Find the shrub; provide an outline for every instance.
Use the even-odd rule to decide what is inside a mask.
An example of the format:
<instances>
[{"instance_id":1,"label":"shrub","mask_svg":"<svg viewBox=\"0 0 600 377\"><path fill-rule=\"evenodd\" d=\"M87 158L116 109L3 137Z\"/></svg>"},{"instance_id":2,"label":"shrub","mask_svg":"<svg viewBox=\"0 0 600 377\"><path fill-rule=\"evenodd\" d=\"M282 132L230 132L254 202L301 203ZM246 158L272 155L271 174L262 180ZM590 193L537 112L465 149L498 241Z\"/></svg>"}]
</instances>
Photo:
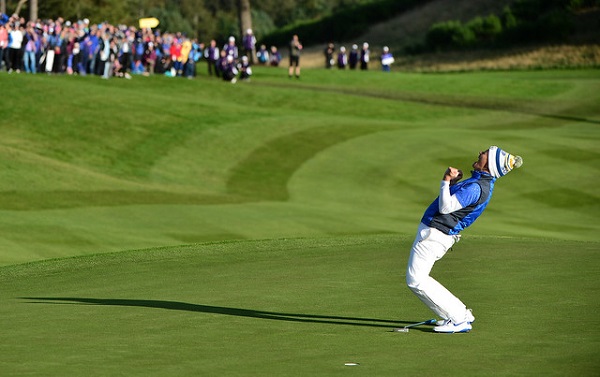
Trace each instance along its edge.
<instances>
[{"instance_id":1,"label":"shrub","mask_svg":"<svg viewBox=\"0 0 600 377\"><path fill-rule=\"evenodd\" d=\"M504 8L502 16L502 23L504 27L504 30L508 30L513 29L517 26L517 20L510 7L509 8L508 6Z\"/></svg>"},{"instance_id":2,"label":"shrub","mask_svg":"<svg viewBox=\"0 0 600 377\"><path fill-rule=\"evenodd\" d=\"M502 26L502 22L498 16L492 14L487 17L483 20L483 28L482 33L480 37L487 40L495 40L497 36L501 34L503 30Z\"/></svg>"},{"instance_id":3,"label":"shrub","mask_svg":"<svg viewBox=\"0 0 600 377\"><path fill-rule=\"evenodd\" d=\"M460 47L464 47L474 43L475 37L471 29L465 26L459 21L449 21L445 22L434 24L429 30L426 36L426 45L433 50L445 50Z\"/></svg>"},{"instance_id":4,"label":"shrub","mask_svg":"<svg viewBox=\"0 0 600 377\"><path fill-rule=\"evenodd\" d=\"M577 10L582 9L596 7L600 6L600 0L570 0L569 3L569 8L573 10Z\"/></svg>"}]
</instances>

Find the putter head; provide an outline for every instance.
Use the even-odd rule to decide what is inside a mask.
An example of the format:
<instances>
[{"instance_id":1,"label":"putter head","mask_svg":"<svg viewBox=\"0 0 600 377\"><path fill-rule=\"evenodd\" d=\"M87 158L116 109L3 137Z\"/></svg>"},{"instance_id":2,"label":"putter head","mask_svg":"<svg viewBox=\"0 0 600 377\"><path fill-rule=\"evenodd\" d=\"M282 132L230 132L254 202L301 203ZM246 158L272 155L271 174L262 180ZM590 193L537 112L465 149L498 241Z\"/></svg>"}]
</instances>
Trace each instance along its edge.
<instances>
[{"instance_id":1,"label":"putter head","mask_svg":"<svg viewBox=\"0 0 600 377\"><path fill-rule=\"evenodd\" d=\"M405 327L401 328L395 328L391 331L394 332L405 332L405 333L409 332L409 328Z\"/></svg>"}]
</instances>

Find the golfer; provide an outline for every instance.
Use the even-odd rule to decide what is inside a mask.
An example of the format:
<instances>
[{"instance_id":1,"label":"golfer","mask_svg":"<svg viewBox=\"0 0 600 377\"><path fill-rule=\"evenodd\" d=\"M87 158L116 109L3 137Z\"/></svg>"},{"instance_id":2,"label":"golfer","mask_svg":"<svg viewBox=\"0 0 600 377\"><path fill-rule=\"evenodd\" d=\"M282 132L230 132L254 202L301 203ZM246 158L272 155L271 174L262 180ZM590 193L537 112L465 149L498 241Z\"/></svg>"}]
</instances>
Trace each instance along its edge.
<instances>
[{"instance_id":1,"label":"golfer","mask_svg":"<svg viewBox=\"0 0 600 377\"><path fill-rule=\"evenodd\" d=\"M441 184L439 197L427 208L421 220L416 237L411 250L406 273L406 281L408 286L419 298L427 306L438 316L442 318L433 329L437 332L448 333L469 332L475 319L470 309L447 289L429 275L435 262L442 258L446 253L460 238L460 232L469 226L479 217L490 201L496 180L522 164L522 158L508 153L493 145L487 150L480 152L477 161L472 164L473 169L471 178L458 182L462 177L462 172L450 166L445 172Z\"/></svg>"}]
</instances>

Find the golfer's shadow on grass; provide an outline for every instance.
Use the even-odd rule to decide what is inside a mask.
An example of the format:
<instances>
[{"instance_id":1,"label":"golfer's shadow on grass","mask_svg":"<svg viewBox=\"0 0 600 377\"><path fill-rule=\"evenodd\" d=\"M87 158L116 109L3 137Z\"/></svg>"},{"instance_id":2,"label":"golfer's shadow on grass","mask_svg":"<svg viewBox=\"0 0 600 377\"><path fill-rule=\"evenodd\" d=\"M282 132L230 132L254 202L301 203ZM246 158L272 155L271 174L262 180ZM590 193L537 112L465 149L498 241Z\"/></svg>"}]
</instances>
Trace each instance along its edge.
<instances>
[{"instance_id":1,"label":"golfer's shadow on grass","mask_svg":"<svg viewBox=\"0 0 600 377\"><path fill-rule=\"evenodd\" d=\"M136 307L182 311L203 313L281 321L307 323L313 323L370 327L391 329L395 327L401 327L418 321L391 320L371 318L364 318L336 316L308 314L286 313L206 305L196 304L174 301L127 299L110 299L88 298L66 297L21 297L21 299L26 300L33 304L64 304L109 306ZM431 329L422 329L416 328L413 330L419 330L426 331Z\"/></svg>"}]
</instances>

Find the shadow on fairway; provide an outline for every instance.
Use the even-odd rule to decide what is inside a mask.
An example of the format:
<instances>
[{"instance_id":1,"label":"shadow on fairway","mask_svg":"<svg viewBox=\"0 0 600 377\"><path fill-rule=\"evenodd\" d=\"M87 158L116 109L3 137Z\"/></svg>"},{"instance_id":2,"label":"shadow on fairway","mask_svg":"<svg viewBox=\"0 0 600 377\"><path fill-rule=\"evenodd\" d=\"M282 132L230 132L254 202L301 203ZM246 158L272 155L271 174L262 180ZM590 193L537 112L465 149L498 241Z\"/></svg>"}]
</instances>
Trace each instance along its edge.
<instances>
[{"instance_id":1,"label":"shadow on fairway","mask_svg":"<svg viewBox=\"0 0 600 377\"><path fill-rule=\"evenodd\" d=\"M246 309L226 307L204 305L173 301L153 300L115 299L81 298L59 297L21 297L20 299L27 300L31 300L27 303L38 304L64 304L110 306L139 307L183 311L263 319L293 322L314 323L384 328L390 329L394 327L400 327L421 321L390 320L370 318L363 318L336 316L307 314L284 313ZM426 329L414 328L410 330L428 331Z\"/></svg>"}]
</instances>

